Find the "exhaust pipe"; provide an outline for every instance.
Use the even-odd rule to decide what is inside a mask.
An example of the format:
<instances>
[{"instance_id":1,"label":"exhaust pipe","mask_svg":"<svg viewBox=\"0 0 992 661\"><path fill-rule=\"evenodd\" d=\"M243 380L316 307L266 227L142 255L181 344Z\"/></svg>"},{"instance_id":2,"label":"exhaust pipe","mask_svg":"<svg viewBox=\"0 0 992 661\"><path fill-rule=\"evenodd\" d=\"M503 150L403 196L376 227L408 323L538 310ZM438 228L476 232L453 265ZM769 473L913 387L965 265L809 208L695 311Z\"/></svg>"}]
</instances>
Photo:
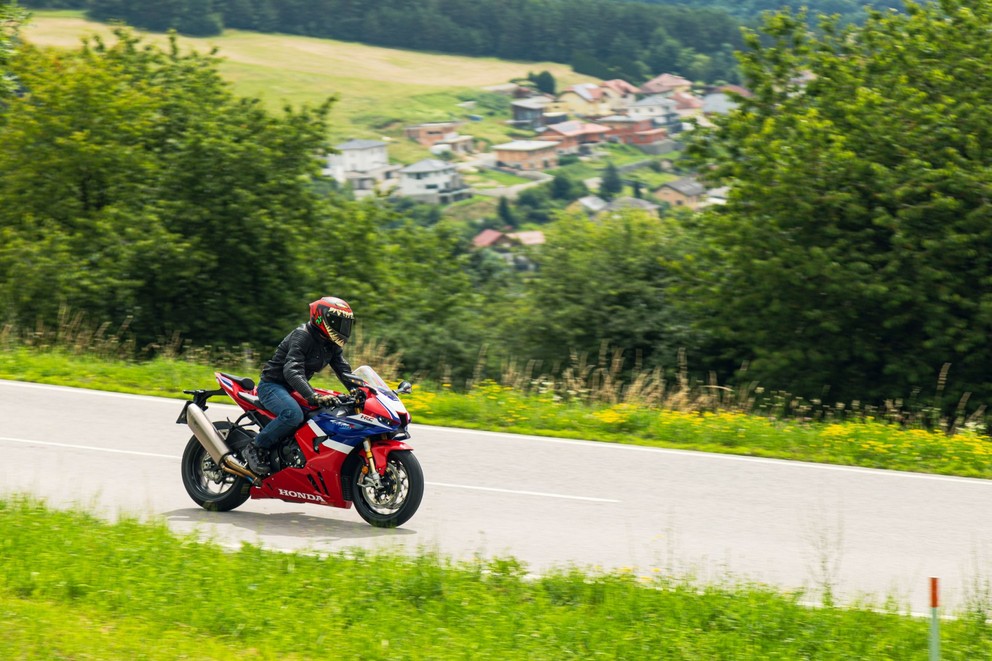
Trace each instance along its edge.
<instances>
[{"instance_id":1,"label":"exhaust pipe","mask_svg":"<svg viewBox=\"0 0 992 661\"><path fill-rule=\"evenodd\" d=\"M216 464L226 472L246 478L256 486L261 483L259 476L243 465L232 456L232 452L223 438L200 407L195 404L190 404L186 411L187 423L194 435Z\"/></svg>"}]
</instances>

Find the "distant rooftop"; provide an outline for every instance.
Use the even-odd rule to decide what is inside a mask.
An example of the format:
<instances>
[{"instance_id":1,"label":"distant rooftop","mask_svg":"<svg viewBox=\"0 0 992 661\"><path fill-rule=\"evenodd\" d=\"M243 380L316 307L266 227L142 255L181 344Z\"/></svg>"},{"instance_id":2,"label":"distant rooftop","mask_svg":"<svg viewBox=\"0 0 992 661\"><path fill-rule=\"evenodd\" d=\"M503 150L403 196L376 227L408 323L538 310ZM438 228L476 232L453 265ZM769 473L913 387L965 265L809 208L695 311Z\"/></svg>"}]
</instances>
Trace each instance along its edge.
<instances>
[{"instance_id":1,"label":"distant rooftop","mask_svg":"<svg viewBox=\"0 0 992 661\"><path fill-rule=\"evenodd\" d=\"M335 149L343 151L348 150L357 150L374 148L387 146L386 143L373 140L354 139L343 143L335 145Z\"/></svg>"}]
</instances>

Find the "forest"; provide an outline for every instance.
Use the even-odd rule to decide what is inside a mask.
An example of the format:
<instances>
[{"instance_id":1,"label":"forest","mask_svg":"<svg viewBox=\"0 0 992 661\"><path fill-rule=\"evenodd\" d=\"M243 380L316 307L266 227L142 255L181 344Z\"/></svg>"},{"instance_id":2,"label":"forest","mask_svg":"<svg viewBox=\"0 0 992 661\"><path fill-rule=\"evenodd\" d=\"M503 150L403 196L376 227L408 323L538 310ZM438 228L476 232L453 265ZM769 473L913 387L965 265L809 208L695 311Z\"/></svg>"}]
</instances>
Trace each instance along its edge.
<instances>
[{"instance_id":1,"label":"forest","mask_svg":"<svg viewBox=\"0 0 992 661\"><path fill-rule=\"evenodd\" d=\"M16 43L17 19L7 20L0 65L0 324L25 334L69 308L134 338L142 356L180 337L196 346L251 346L264 353L303 317L307 302L321 295L343 295L357 311L360 332L401 354L405 371L460 382L472 376L496 376L512 362L537 374L600 355L619 356L626 370L676 369L682 357L701 380L749 382L811 398L861 402L941 397L944 405L983 406L991 397L992 331L992 119L989 115L992 7L988 0L947 0L896 14L875 15L860 26L825 23L812 32L802 17L782 12L746 34L740 69L754 95L710 129L692 131L688 159L715 184L730 185L728 203L699 214L622 212L591 223L584 215L552 210L543 246L533 252L534 271L518 271L487 251L472 250L465 224L414 212L382 199L354 202L318 174L334 103L269 112L255 99L236 97L217 72L215 55L152 47L124 29L115 40L57 53ZM530 198L537 206L570 188L560 179Z\"/></svg>"}]
</instances>

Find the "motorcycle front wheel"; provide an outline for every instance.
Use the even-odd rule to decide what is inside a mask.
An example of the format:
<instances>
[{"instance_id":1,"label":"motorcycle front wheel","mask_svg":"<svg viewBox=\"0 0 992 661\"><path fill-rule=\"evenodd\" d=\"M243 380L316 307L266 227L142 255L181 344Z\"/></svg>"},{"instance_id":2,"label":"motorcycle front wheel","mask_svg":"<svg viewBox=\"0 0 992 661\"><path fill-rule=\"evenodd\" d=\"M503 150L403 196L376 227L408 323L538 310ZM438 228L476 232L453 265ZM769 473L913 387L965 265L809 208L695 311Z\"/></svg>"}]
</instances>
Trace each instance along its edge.
<instances>
[{"instance_id":1,"label":"motorcycle front wheel","mask_svg":"<svg viewBox=\"0 0 992 661\"><path fill-rule=\"evenodd\" d=\"M249 498L251 484L246 480L220 469L194 435L189 441L184 452L181 465L183 483L191 499L207 511L229 511L241 505ZM213 424L224 436L231 424L225 421Z\"/></svg>"},{"instance_id":2,"label":"motorcycle front wheel","mask_svg":"<svg viewBox=\"0 0 992 661\"><path fill-rule=\"evenodd\" d=\"M422 499L424 488L424 481L422 469L416 457L409 451L392 451L388 457L385 473L381 478L381 487L376 487L362 475L363 463L359 462L352 476L352 483L354 487L354 505L360 516L372 526L386 528L397 527L409 520L416 512Z\"/></svg>"}]
</instances>

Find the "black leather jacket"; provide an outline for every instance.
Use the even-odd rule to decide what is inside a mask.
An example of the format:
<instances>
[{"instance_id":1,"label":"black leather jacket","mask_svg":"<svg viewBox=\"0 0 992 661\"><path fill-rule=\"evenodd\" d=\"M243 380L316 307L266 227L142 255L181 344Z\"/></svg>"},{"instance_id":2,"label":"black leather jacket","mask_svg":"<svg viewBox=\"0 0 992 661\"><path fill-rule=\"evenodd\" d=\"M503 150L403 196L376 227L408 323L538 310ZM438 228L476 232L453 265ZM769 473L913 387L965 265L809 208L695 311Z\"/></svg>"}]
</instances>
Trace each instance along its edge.
<instances>
[{"instance_id":1,"label":"black leather jacket","mask_svg":"<svg viewBox=\"0 0 992 661\"><path fill-rule=\"evenodd\" d=\"M261 375L261 381L276 382L296 391L308 401L315 393L309 382L310 378L327 365L331 366L338 378L347 387L351 388L351 381L343 375L352 372L352 368L346 360L340 347L326 339L308 322L296 328L283 339L278 346L273 357L264 365Z\"/></svg>"}]
</instances>

